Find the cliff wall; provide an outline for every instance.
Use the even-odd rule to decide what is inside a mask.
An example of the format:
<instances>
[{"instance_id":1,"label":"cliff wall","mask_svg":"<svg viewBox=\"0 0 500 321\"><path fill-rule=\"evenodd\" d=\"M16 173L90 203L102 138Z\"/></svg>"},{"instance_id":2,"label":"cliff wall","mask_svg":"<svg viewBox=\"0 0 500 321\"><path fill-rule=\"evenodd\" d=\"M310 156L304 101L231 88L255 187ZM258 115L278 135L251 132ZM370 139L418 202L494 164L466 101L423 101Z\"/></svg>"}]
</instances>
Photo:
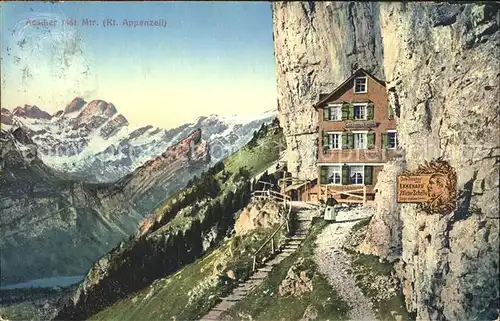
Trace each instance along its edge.
<instances>
[{"instance_id":1,"label":"cliff wall","mask_svg":"<svg viewBox=\"0 0 500 321\"><path fill-rule=\"evenodd\" d=\"M498 278L499 256L499 203L498 198L499 176L499 85L500 81L499 48L499 4L391 3L294 2L273 4L273 16L280 117L287 139L289 168L300 177L315 177L314 143L316 118L312 105L321 93L331 91L351 73L351 69L356 63L386 81L390 104L396 108L402 159L398 161L396 172L406 169L412 170L419 164L441 156L457 170L458 209L446 216L424 214L411 204L393 206L395 193L394 166L380 173L378 187L383 200L377 203L377 215L373 220L363 247L366 252L380 255L384 259L396 260L398 274L404 289L408 309L417 313L417 320L493 320L499 307Z\"/></svg>"}]
</instances>

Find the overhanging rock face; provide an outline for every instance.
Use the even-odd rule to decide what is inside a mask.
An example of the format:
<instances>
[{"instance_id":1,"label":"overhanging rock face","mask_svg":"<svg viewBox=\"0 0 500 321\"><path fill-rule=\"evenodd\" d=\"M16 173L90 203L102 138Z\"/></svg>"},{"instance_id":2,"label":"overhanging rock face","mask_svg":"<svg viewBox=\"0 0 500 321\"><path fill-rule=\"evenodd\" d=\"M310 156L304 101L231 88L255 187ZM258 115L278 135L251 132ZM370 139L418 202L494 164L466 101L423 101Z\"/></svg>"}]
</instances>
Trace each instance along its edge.
<instances>
[{"instance_id":1,"label":"overhanging rock face","mask_svg":"<svg viewBox=\"0 0 500 321\"><path fill-rule=\"evenodd\" d=\"M498 135L499 121L498 117L500 72L499 53L498 49L500 17L498 4L374 3L293 2L289 3L273 3L273 18L280 118L287 140L288 167L299 179L316 177L314 146L317 116L312 105L319 100L319 94L329 92L350 75L354 67L361 67L386 81L390 103L399 115L398 133L407 169L411 170L423 162L442 157L457 170L458 209L447 216L427 215L408 203L391 209L392 213L376 220L377 224L391 228L380 230L370 228L371 233L390 233L378 246L401 245L398 268L409 310L417 313L417 320L495 319L498 306L499 228L498 200L500 144ZM395 253L389 249L378 248L373 251L380 253ZM402 223L382 222L396 216Z\"/></svg>"}]
</instances>

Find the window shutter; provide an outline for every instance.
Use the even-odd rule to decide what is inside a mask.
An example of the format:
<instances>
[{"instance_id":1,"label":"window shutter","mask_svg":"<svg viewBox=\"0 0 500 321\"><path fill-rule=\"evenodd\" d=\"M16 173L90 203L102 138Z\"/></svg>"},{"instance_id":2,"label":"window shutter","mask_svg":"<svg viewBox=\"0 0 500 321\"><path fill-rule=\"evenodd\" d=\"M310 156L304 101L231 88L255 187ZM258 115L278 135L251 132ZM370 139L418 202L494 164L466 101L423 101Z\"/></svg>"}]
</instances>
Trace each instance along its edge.
<instances>
[{"instance_id":1,"label":"window shutter","mask_svg":"<svg viewBox=\"0 0 500 321\"><path fill-rule=\"evenodd\" d=\"M322 132L323 138L323 151L325 152L329 149L328 142L329 144L328 139L328 134L325 134L323 130Z\"/></svg>"},{"instance_id":2,"label":"window shutter","mask_svg":"<svg viewBox=\"0 0 500 321\"><path fill-rule=\"evenodd\" d=\"M373 120L374 118L374 105L373 103L369 103L367 106L367 120Z\"/></svg>"},{"instance_id":3,"label":"window shutter","mask_svg":"<svg viewBox=\"0 0 500 321\"><path fill-rule=\"evenodd\" d=\"M348 120L349 118L349 106L348 104L344 104L341 109L342 111L342 120Z\"/></svg>"},{"instance_id":4,"label":"window shutter","mask_svg":"<svg viewBox=\"0 0 500 321\"><path fill-rule=\"evenodd\" d=\"M349 104L349 119L354 120L354 106L353 104Z\"/></svg>"},{"instance_id":5,"label":"window shutter","mask_svg":"<svg viewBox=\"0 0 500 321\"><path fill-rule=\"evenodd\" d=\"M323 112L324 112L323 116L324 114L324 119L325 121L329 120L330 116L329 118L330 112L330 108L328 107L324 107Z\"/></svg>"},{"instance_id":6,"label":"window shutter","mask_svg":"<svg viewBox=\"0 0 500 321\"><path fill-rule=\"evenodd\" d=\"M342 168L342 185L349 185L349 167L347 165L343 165Z\"/></svg>"},{"instance_id":7,"label":"window shutter","mask_svg":"<svg viewBox=\"0 0 500 321\"><path fill-rule=\"evenodd\" d=\"M374 149L375 147L375 134L374 132L371 132L367 133L367 148L370 149Z\"/></svg>"},{"instance_id":8,"label":"window shutter","mask_svg":"<svg viewBox=\"0 0 500 321\"><path fill-rule=\"evenodd\" d=\"M382 148L387 148L388 146L388 135L387 133L383 133L382 136Z\"/></svg>"},{"instance_id":9,"label":"window shutter","mask_svg":"<svg viewBox=\"0 0 500 321\"><path fill-rule=\"evenodd\" d=\"M389 119L394 119L394 110L390 104L388 104L389 115Z\"/></svg>"},{"instance_id":10,"label":"window shutter","mask_svg":"<svg viewBox=\"0 0 500 321\"><path fill-rule=\"evenodd\" d=\"M348 144L347 148L349 149L353 149L354 147L354 134L352 133L348 133L347 136L348 136L347 141L347 146Z\"/></svg>"},{"instance_id":11,"label":"window shutter","mask_svg":"<svg viewBox=\"0 0 500 321\"><path fill-rule=\"evenodd\" d=\"M345 133L341 135L342 139L342 149L347 149L349 148L348 143L348 136L349 134L347 133Z\"/></svg>"},{"instance_id":12,"label":"window shutter","mask_svg":"<svg viewBox=\"0 0 500 321\"><path fill-rule=\"evenodd\" d=\"M320 169L320 184L327 184L327 167L325 166L321 166Z\"/></svg>"},{"instance_id":13,"label":"window shutter","mask_svg":"<svg viewBox=\"0 0 500 321\"><path fill-rule=\"evenodd\" d=\"M367 185L372 185L373 183L372 177L373 175L373 166L365 166L364 169L364 184Z\"/></svg>"}]
</instances>

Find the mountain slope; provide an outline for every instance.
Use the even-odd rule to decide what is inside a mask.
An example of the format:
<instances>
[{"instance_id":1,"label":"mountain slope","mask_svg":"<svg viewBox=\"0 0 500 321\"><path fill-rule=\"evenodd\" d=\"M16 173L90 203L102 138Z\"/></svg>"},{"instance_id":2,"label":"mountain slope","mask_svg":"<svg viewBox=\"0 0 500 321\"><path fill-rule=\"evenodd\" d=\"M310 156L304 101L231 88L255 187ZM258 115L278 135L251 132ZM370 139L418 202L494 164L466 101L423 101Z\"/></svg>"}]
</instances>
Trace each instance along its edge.
<instances>
[{"instance_id":1,"label":"mountain slope","mask_svg":"<svg viewBox=\"0 0 500 321\"><path fill-rule=\"evenodd\" d=\"M28 134L20 127L9 132L1 130L1 156L0 161L2 173L0 183L2 187L0 193L0 250L2 285L53 276L82 275L95 260L114 246L121 240L135 231L140 220L147 215L160 203L181 187L194 175L202 171L209 161L208 146L201 138L201 130L193 131L190 135L114 184L89 184L67 179L68 175L55 171L44 164L38 157L36 147Z\"/></svg>"},{"instance_id":2,"label":"mountain slope","mask_svg":"<svg viewBox=\"0 0 500 321\"><path fill-rule=\"evenodd\" d=\"M88 103L78 96L62 110L51 116L34 106L17 107L12 113L6 109L2 109L2 126L6 127L15 124L22 124L38 146L41 158L47 165L58 170L70 173L88 182L112 182L130 173L145 162L179 141L197 128L202 129L202 138L212 145L212 158L214 163L231 155L245 144L262 124L270 122L276 115L275 110L256 115L223 117L215 115L200 117L196 121L168 130L151 126L135 127L130 125L125 117L119 113L113 104L102 100L94 100Z\"/></svg>"},{"instance_id":3,"label":"mountain slope","mask_svg":"<svg viewBox=\"0 0 500 321\"><path fill-rule=\"evenodd\" d=\"M190 182L187 187L171 198L152 215L143 222L136 236L120 244L102 258L91 268L77 291L70 296L58 312L56 319L65 320L78 320L85 319L159 279L178 270L216 246L233 228L236 212L248 203L250 196L250 178L278 159L280 150L278 148L283 141L282 131L275 121L256 134L256 147L246 146L230 158L215 165L200 177Z\"/></svg>"}]
</instances>

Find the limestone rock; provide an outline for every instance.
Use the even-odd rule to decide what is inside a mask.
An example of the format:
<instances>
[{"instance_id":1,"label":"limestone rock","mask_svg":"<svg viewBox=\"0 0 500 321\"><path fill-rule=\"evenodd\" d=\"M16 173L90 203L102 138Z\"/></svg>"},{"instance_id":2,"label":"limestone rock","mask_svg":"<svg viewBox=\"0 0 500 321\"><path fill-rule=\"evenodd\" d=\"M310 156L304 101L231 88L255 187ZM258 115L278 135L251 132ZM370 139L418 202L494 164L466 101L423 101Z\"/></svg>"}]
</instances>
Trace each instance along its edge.
<instances>
[{"instance_id":1,"label":"limestone rock","mask_svg":"<svg viewBox=\"0 0 500 321\"><path fill-rule=\"evenodd\" d=\"M280 222L281 222L280 212L280 208L279 204L273 201L256 201L250 203L243 211L239 216L235 224L235 229L236 235L242 235L247 233L258 228L268 228Z\"/></svg>"},{"instance_id":2,"label":"limestone rock","mask_svg":"<svg viewBox=\"0 0 500 321\"><path fill-rule=\"evenodd\" d=\"M48 120L52 118L51 115L44 111L39 108L38 106L25 105L22 107L17 107L12 111L12 115L16 116L21 117L36 119L44 119Z\"/></svg>"},{"instance_id":3,"label":"limestone rock","mask_svg":"<svg viewBox=\"0 0 500 321\"><path fill-rule=\"evenodd\" d=\"M400 205L396 203L397 195L397 188L396 183L397 174L404 170L404 163L402 159L397 159L389 162L385 165L381 173L379 173L377 183L375 187L376 193L375 200L376 212L369 224L368 230L365 238L359 247L359 251L364 254L369 254L378 256L383 259L391 262L399 258L401 254L401 239L402 223L400 217Z\"/></svg>"},{"instance_id":4,"label":"limestone rock","mask_svg":"<svg viewBox=\"0 0 500 321\"><path fill-rule=\"evenodd\" d=\"M13 125L13 116L11 112L7 109L5 108L1 108L1 115L0 120L2 124L9 125Z\"/></svg>"},{"instance_id":5,"label":"limestone rock","mask_svg":"<svg viewBox=\"0 0 500 321\"><path fill-rule=\"evenodd\" d=\"M299 259L293 266L291 266L285 278L279 286L278 291L279 296L293 296L298 297L305 293L312 291L313 287L312 280L312 272L307 269L303 264L304 263L303 259Z\"/></svg>"},{"instance_id":6,"label":"limestone rock","mask_svg":"<svg viewBox=\"0 0 500 321\"><path fill-rule=\"evenodd\" d=\"M227 277L231 278L230 279L234 280L236 279L235 272L232 270L228 270L226 273Z\"/></svg>"},{"instance_id":7,"label":"limestone rock","mask_svg":"<svg viewBox=\"0 0 500 321\"><path fill-rule=\"evenodd\" d=\"M76 97L65 107L64 112L66 114L75 112L81 110L86 104L86 103L83 98L77 97Z\"/></svg>"},{"instance_id":8,"label":"limestone rock","mask_svg":"<svg viewBox=\"0 0 500 321\"><path fill-rule=\"evenodd\" d=\"M397 267L409 311L416 312L418 320L492 320L496 318L499 299L499 239L499 177L500 139L498 132L500 119L498 115L500 72L499 27L500 23L499 4L447 3L413 2L409 3L281 2L272 4L280 118L286 136L288 167L293 174L302 178L316 177L314 145L317 120L312 104L318 100L319 93L329 92L350 75L355 63L387 81L389 101L398 115L398 135L407 170L411 170L423 162L442 157L456 169L458 198L457 211L444 217L422 214L414 204L386 205L394 191L388 188L377 195L381 200L365 244L365 250L392 260L397 258L399 237L401 250ZM391 184L388 175L396 170L388 168L380 176L381 184ZM401 237L398 230L397 216L401 221Z\"/></svg>"},{"instance_id":9,"label":"limestone rock","mask_svg":"<svg viewBox=\"0 0 500 321\"><path fill-rule=\"evenodd\" d=\"M495 319L499 296L498 268L499 264L498 215L498 161L500 146L498 131L498 84L500 80L499 52L498 48L499 32L490 28L487 42L478 37L485 31L480 26L498 23L498 4L485 9L484 5L468 4L449 4L445 5L414 3L405 5L392 3L381 6L381 27L384 46L384 66L388 89L396 98L401 111L398 133L409 171L425 161L442 156L457 170L458 208L453 214L442 217L422 213L412 204L402 205L400 215L402 222L402 255L398 268L409 310L417 312L417 319L441 320L470 319ZM432 16L441 15L454 15L447 25L436 26Z\"/></svg>"}]
</instances>

